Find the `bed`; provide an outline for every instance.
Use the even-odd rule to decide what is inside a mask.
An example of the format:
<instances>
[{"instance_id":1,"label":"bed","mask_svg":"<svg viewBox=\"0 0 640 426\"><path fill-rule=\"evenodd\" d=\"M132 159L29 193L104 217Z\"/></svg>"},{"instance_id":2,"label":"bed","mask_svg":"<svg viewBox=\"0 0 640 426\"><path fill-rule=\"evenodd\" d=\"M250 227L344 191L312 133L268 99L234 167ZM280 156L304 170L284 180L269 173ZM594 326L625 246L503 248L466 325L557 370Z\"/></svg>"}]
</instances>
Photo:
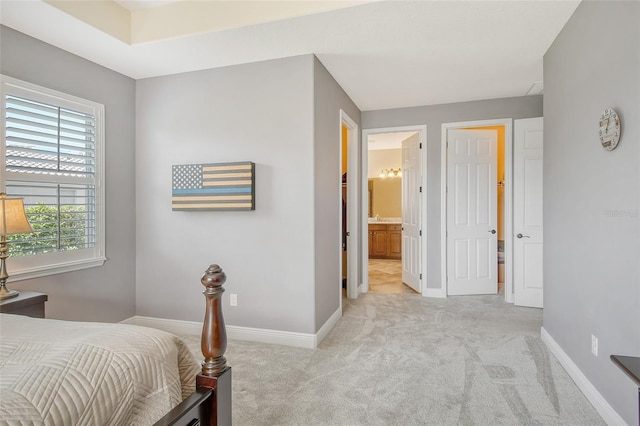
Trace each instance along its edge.
<instances>
[{"instance_id":1,"label":"bed","mask_svg":"<svg viewBox=\"0 0 640 426\"><path fill-rule=\"evenodd\" d=\"M211 265L202 277L206 306L201 343L204 360L198 363L184 342L176 336L159 330L131 325L64 321L33 318L10 314L0 314L0 425L36 424L41 425L231 425L231 371L223 355L226 348L226 338L220 300L226 276L219 266Z\"/></svg>"}]
</instances>

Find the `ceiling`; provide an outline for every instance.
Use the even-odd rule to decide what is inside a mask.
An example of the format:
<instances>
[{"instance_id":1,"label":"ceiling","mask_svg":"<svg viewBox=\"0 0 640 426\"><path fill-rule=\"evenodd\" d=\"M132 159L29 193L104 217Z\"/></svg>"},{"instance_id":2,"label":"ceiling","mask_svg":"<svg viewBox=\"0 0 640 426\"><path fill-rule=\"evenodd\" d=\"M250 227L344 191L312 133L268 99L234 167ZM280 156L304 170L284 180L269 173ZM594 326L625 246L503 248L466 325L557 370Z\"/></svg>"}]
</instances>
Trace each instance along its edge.
<instances>
[{"instance_id":1,"label":"ceiling","mask_svg":"<svg viewBox=\"0 0 640 426\"><path fill-rule=\"evenodd\" d=\"M580 0L523 1L519 0L493 1L484 0L462 1L403 0L324 2L299 0L277 1L262 0L246 1L163 1L121 0L117 2L60 2L85 8L77 12L51 5L57 0L1 0L0 5L0 23L136 79L314 53L362 111L528 95L531 89L535 95L542 90L542 65L543 55L578 5ZM110 6L109 12L89 14L90 5ZM179 13L188 9L193 17L187 20ZM153 27L165 30L152 32Z\"/></svg>"},{"instance_id":2,"label":"ceiling","mask_svg":"<svg viewBox=\"0 0 640 426\"><path fill-rule=\"evenodd\" d=\"M157 7L165 5L171 3L175 3L182 0L113 0L117 3L129 10L136 10L140 9Z\"/></svg>"}]
</instances>

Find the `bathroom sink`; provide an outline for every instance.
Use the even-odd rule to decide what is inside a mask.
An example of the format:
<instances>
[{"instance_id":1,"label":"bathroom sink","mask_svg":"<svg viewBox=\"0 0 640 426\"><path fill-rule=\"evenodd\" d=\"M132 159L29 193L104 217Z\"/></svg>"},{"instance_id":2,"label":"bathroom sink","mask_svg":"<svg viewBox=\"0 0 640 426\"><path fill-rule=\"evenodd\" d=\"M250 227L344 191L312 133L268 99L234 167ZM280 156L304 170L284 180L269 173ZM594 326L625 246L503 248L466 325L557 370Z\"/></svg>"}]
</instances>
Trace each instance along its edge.
<instances>
[{"instance_id":1,"label":"bathroom sink","mask_svg":"<svg viewBox=\"0 0 640 426\"><path fill-rule=\"evenodd\" d=\"M402 218L400 217L384 217L386 218L381 218L380 221L385 222L401 223L402 222Z\"/></svg>"},{"instance_id":2,"label":"bathroom sink","mask_svg":"<svg viewBox=\"0 0 640 426\"><path fill-rule=\"evenodd\" d=\"M370 217L369 219L368 217L368 223L392 223L396 224L398 223L402 223L402 218L396 217L388 217L382 218L378 217L378 218L374 217Z\"/></svg>"}]
</instances>

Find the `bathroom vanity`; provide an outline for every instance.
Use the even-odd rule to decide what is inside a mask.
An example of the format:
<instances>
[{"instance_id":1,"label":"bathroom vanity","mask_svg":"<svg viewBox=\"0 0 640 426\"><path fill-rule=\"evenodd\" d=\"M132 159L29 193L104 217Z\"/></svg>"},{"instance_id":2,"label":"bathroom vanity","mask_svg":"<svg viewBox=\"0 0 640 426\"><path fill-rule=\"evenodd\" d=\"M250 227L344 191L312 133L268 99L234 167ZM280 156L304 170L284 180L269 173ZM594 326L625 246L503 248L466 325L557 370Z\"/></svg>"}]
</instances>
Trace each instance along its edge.
<instances>
[{"instance_id":1,"label":"bathroom vanity","mask_svg":"<svg viewBox=\"0 0 640 426\"><path fill-rule=\"evenodd\" d=\"M376 259L401 259L402 250L402 225L398 222L370 222L368 226L368 234L369 258Z\"/></svg>"}]
</instances>

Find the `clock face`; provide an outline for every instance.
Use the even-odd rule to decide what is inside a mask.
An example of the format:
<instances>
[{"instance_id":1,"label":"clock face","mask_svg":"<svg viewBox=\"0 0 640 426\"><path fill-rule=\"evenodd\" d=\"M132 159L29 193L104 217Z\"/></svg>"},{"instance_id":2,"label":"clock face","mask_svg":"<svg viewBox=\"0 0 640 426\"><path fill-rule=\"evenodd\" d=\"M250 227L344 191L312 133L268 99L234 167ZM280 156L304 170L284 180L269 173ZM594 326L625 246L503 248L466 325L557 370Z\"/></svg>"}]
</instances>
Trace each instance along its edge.
<instances>
[{"instance_id":1,"label":"clock face","mask_svg":"<svg viewBox=\"0 0 640 426\"><path fill-rule=\"evenodd\" d=\"M621 131L621 122L619 116L613 108L606 108L601 115L599 125L599 135L602 146L607 150L612 150L616 148L620 139Z\"/></svg>"}]
</instances>

